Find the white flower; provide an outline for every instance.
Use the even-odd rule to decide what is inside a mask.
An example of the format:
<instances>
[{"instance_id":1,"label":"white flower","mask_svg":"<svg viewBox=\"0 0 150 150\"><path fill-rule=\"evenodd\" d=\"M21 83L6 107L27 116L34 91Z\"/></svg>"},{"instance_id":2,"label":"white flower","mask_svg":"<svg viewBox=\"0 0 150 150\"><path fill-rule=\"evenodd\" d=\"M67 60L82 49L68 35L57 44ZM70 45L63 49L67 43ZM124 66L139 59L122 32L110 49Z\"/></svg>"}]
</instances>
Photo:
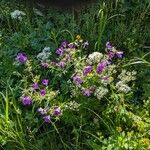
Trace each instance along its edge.
<instances>
[{"instance_id":1,"label":"white flower","mask_svg":"<svg viewBox=\"0 0 150 150\"><path fill-rule=\"evenodd\" d=\"M136 71L132 71L132 72L124 70L123 69L121 73L118 77L122 82L127 83L131 81L136 79L135 74L136 76Z\"/></svg>"},{"instance_id":2,"label":"white flower","mask_svg":"<svg viewBox=\"0 0 150 150\"><path fill-rule=\"evenodd\" d=\"M108 91L109 90L104 87L98 87L95 91L94 95L98 98L97 99L101 100L108 92Z\"/></svg>"},{"instance_id":3,"label":"white flower","mask_svg":"<svg viewBox=\"0 0 150 150\"><path fill-rule=\"evenodd\" d=\"M46 53L50 53L50 47L45 47L42 52Z\"/></svg>"},{"instance_id":4,"label":"white flower","mask_svg":"<svg viewBox=\"0 0 150 150\"><path fill-rule=\"evenodd\" d=\"M67 103L66 103L64 107L64 109L67 109L75 111L79 111L80 104L75 101L71 101Z\"/></svg>"},{"instance_id":5,"label":"white flower","mask_svg":"<svg viewBox=\"0 0 150 150\"><path fill-rule=\"evenodd\" d=\"M42 51L42 52L37 55L37 59L43 63L44 62L46 62L51 54L50 49L50 47L45 47Z\"/></svg>"},{"instance_id":6,"label":"white flower","mask_svg":"<svg viewBox=\"0 0 150 150\"><path fill-rule=\"evenodd\" d=\"M134 69L132 72L132 75L136 75L137 73Z\"/></svg>"},{"instance_id":7,"label":"white flower","mask_svg":"<svg viewBox=\"0 0 150 150\"><path fill-rule=\"evenodd\" d=\"M117 73L116 66L117 65L110 65L108 66L107 67L107 73L108 75L112 75L116 73Z\"/></svg>"},{"instance_id":8,"label":"white flower","mask_svg":"<svg viewBox=\"0 0 150 150\"><path fill-rule=\"evenodd\" d=\"M22 11L18 10L13 11L15 12L11 12L11 14L10 14L12 19L17 19L22 20L22 16L23 16L27 15Z\"/></svg>"},{"instance_id":9,"label":"white flower","mask_svg":"<svg viewBox=\"0 0 150 150\"><path fill-rule=\"evenodd\" d=\"M99 63L103 57L103 54L99 52L94 52L88 56L88 60L86 61L90 64L97 63Z\"/></svg>"},{"instance_id":10,"label":"white flower","mask_svg":"<svg viewBox=\"0 0 150 150\"><path fill-rule=\"evenodd\" d=\"M122 92L127 93L132 90L131 89L128 85L125 84L121 81L120 81L116 83L116 87L118 90L118 91Z\"/></svg>"}]
</instances>

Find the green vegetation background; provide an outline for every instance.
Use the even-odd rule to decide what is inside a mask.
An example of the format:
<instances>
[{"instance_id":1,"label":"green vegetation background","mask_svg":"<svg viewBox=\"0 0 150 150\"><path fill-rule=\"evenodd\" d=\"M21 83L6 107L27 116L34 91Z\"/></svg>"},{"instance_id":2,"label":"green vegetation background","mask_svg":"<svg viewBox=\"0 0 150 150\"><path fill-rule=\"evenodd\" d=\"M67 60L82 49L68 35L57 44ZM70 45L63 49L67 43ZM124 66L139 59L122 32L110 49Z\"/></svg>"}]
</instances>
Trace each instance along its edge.
<instances>
[{"instance_id":1,"label":"green vegetation background","mask_svg":"<svg viewBox=\"0 0 150 150\"><path fill-rule=\"evenodd\" d=\"M81 35L81 37L90 43L88 50L83 53L87 54L96 50L103 52L106 41L110 41L117 47L125 52L125 57L129 60L140 60L134 65L129 66L129 68L138 69L136 84L134 91L134 100L133 110L143 107L143 100L150 98L150 59L149 55L150 51L150 41L149 43L150 27L149 20L150 4L149 0L100 0L85 7L79 8L80 7L65 9L55 8L45 9L39 6L33 10L31 7L25 7L25 5L18 3L18 1L1 0L0 3L0 90L4 95L0 98L7 100L9 94L6 92L9 84L11 88L15 82L14 76L17 76L15 70L13 63L15 56L18 51L23 49L27 54L33 56L40 52L44 45L49 45L53 51L58 47L60 41L65 40L72 41L77 34ZM20 144L15 141L9 139L8 136L0 136L0 140L5 149L10 150L12 146L15 149L36 149L29 140L32 135L25 135L15 129L16 133L12 130L12 127L8 127L6 123L6 132L10 132L10 134L23 143ZM51 135L46 129L42 129L47 133L41 133L41 137L47 136L47 142L39 137L37 140L39 148L44 142L46 147L50 145L50 150L57 149L63 149L61 144L57 146L58 135L54 131ZM73 130L67 128L66 133L60 133L66 135L71 132L74 136L75 139L71 139L73 137L68 137L71 141L69 141L77 145L70 144L71 149L79 150L80 149L91 149L85 144L78 141L81 133L74 128ZM10 13L17 9L20 10L25 11L27 15L25 20L20 22L11 20ZM92 139L89 143L93 149L101 150L101 148L96 148L97 141L95 144L91 144ZM0 114L3 114L2 106L4 104L0 102ZM1 123L4 121L1 117ZM5 145L6 140L9 143ZM90 134L87 136L95 136ZM17 143L13 145L13 141ZM140 59L134 59L138 57ZM116 148L115 150L121 150Z\"/></svg>"}]
</instances>

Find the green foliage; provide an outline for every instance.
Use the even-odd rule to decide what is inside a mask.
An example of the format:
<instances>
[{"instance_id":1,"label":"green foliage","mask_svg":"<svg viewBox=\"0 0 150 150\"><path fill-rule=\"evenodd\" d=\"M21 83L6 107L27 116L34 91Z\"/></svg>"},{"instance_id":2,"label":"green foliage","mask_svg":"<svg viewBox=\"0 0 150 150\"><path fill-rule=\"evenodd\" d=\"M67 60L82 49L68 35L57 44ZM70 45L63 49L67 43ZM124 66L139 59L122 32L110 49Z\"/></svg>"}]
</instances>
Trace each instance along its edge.
<instances>
[{"instance_id":1,"label":"green foliage","mask_svg":"<svg viewBox=\"0 0 150 150\"><path fill-rule=\"evenodd\" d=\"M66 10L55 8L45 9L39 5L35 8L27 7L20 1L15 0L11 1L7 0L2 0L0 3L0 63L0 149L9 150L31 150L104 150L146 150L150 149L150 118L149 114L150 106L150 69L149 36L150 32L149 27L149 15L150 5L149 0L101 0L86 7L81 9L74 8ZM89 54L98 51L102 53L105 51L105 45L106 41L111 41L119 49L124 52L125 59L122 62L115 60L117 72L121 73L122 69L131 70L136 70L137 73L135 82L128 82L133 91L127 94L118 92L114 87L115 83L111 84L107 87L110 92L99 101L96 96L86 97L82 95L82 89L76 87L72 82L72 74L81 72L86 64L85 60ZM65 57L59 57L55 54L55 50L60 46L60 42L64 40L74 42L82 41L81 44L76 53L71 53L72 61L66 65L64 70L51 64L47 70L42 68L36 56L46 47L50 47L50 61L63 61ZM52 119L52 124L44 124L42 118L37 112L37 108L41 106L45 107L50 106L50 114L54 105L58 105L63 111L63 115ZM51 85L46 88L48 94L43 98L38 91L32 92L31 83L38 82L48 77ZM33 97L33 106L26 108L22 106L20 97L28 94ZM26 65L19 65L15 59L18 52L23 52L27 54L29 60ZM87 87L93 84L100 85L97 81L98 76L93 78L91 73L85 80L84 86ZM25 13L21 19L12 18L11 13L18 9ZM85 42L82 39L89 41L89 46L84 49L81 45ZM113 74L113 78L117 82L117 74ZM93 73L96 74L96 65ZM73 98L72 92L76 92Z\"/></svg>"}]
</instances>

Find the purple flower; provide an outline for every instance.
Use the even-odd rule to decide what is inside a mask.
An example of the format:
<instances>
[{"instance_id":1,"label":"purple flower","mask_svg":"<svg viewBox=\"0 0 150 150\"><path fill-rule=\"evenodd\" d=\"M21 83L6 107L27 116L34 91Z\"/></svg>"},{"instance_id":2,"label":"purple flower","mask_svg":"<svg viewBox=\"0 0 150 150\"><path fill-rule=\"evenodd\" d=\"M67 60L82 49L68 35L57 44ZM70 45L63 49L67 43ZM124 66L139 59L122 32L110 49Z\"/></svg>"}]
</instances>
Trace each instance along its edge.
<instances>
[{"instance_id":1,"label":"purple flower","mask_svg":"<svg viewBox=\"0 0 150 150\"><path fill-rule=\"evenodd\" d=\"M110 50L112 49L112 45L111 42L106 42L106 47L109 51Z\"/></svg>"},{"instance_id":2,"label":"purple flower","mask_svg":"<svg viewBox=\"0 0 150 150\"><path fill-rule=\"evenodd\" d=\"M85 89L83 92L84 97L85 96L89 96L88 97L92 95L90 94L94 93L89 89Z\"/></svg>"},{"instance_id":3,"label":"purple flower","mask_svg":"<svg viewBox=\"0 0 150 150\"><path fill-rule=\"evenodd\" d=\"M81 85L79 84L83 83L83 81L80 76L74 76L73 79L73 83L77 85Z\"/></svg>"},{"instance_id":4,"label":"purple flower","mask_svg":"<svg viewBox=\"0 0 150 150\"><path fill-rule=\"evenodd\" d=\"M26 96L22 97L22 104L25 106L30 106L32 103L32 98L29 96Z\"/></svg>"},{"instance_id":5,"label":"purple flower","mask_svg":"<svg viewBox=\"0 0 150 150\"><path fill-rule=\"evenodd\" d=\"M53 115L56 116L60 116L62 113L61 109L57 106L55 106L53 111Z\"/></svg>"},{"instance_id":6,"label":"purple flower","mask_svg":"<svg viewBox=\"0 0 150 150\"><path fill-rule=\"evenodd\" d=\"M46 115L47 114L47 110L40 107L40 109L39 107L37 111L42 115Z\"/></svg>"},{"instance_id":7,"label":"purple flower","mask_svg":"<svg viewBox=\"0 0 150 150\"><path fill-rule=\"evenodd\" d=\"M103 70L107 65L108 63L104 61L98 65L96 72L99 74L101 74Z\"/></svg>"},{"instance_id":8,"label":"purple flower","mask_svg":"<svg viewBox=\"0 0 150 150\"><path fill-rule=\"evenodd\" d=\"M42 67L46 69L48 68L49 64L47 63L42 63Z\"/></svg>"},{"instance_id":9,"label":"purple flower","mask_svg":"<svg viewBox=\"0 0 150 150\"><path fill-rule=\"evenodd\" d=\"M106 62L108 66L109 65L111 64L111 61L108 61Z\"/></svg>"},{"instance_id":10,"label":"purple flower","mask_svg":"<svg viewBox=\"0 0 150 150\"><path fill-rule=\"evenodd\" d=\"M45 96L46 95L46 91L47 90L44 89L40 90L40 94L41 96Z\"/></svg>"},{"instance_id":11,"label":"purple flower","mask_svg":"<svg viewBox=\"0 0 150 150\"><path fill-rule=\"evenodd\" d=\"M44 116L43 119L45 123L51 123L51 119L50 115L46 115L48 116Z\"/></svg>"},{"instance_id":12,"label":"purple flower","mask_svg":"<svg viewBox=\"0 0 150 150\"><path fill-rule=\"evenodd\" d=\"M58 66L61 68L64 68L66 64L64 61L60 61L62 62L58 62L57 65Z\"/></svg>"},{"instance_id":13,"label":"purple flower","mask_svg":"<svg viewBox=\"0 0 150 150\"><path fill-rule=\"evenodd\" d=\"M110 59L114 58L115 54L114 52L110 51L108 54L108 55Z\"/></svg>"},{"instance_id":14,"label":"purple flower","mask_svg":"<svg viewBox=\"0 0 150 150\"><path fill-rule=\"evenodd\" d=\"M24 53L21 52L17 54L16 59L18 61L23 64L25 64L27 61L27 55Z\"/></svg>"},{"instance_id":15,"label":"purple flower","mask_svg":"<svg viewBox=\"0 0 150 150\"><path fill-rule=\"evenodd\" d=\"M56 51L56 55L57 54L61 56L63 55L65 51L63 47L60 47L62 48L58 48Z\"/></svg>"},{"instance_id":16,"label":"purple flower","mask_svg":"<svg viewBox=\"0 0 150 150\"><path fill-rule=\"evenodd\" d=\"M32 88L35 90L39 88L39 85L37 83L33 83L35 84L32 84Z\"/></svg>"},{"instance_id":17,"label":"purple flower","mask_svg":"<svg viewBox=\"0 0 150 150\"><path fill-rule=\"evenodd\" d=\"M83 75L86 75L92 71L92 66L86 66L83 71Z\"/></svg>"},{"instance_id":18,"label":"purple flower","mask_svg":"<svg viewBox=\"0 0 150 150\"><path fill-rule=\"evenodd\" d=\"M69 43L68 46L71 50L73 47L73 43Z\"/></svg>"},{"instance_id":19,"label":"purple flower","mask_svg":"<svg viewBox=\"0 0 150 150\"><path fill-rule=\"evenodd\" d=\"M45 80L42 80L43 85L46 85L47 86L49 82L49 80L47 79L43 79Z\"/></svg>"},{"instance_id":20,"label":"purple flower","mask_svg":"<svg viewBox=\"0 0 150 150\"><path fill-rule=\"evenodd\" d=\"M65 41L64 40L61 44L62 47L66 48L67 46L67 42Z\"/></svg>"},{"instance_id":21,"label":"purple flower","mask_svg":"<svg viewBox=\"0 0 150 150\"><path fill-rule=\"evenodd\" d=\"M123 51L117 51L116 53L117 57L121 59L123 56Z\"/></svg>"}]
</instances>

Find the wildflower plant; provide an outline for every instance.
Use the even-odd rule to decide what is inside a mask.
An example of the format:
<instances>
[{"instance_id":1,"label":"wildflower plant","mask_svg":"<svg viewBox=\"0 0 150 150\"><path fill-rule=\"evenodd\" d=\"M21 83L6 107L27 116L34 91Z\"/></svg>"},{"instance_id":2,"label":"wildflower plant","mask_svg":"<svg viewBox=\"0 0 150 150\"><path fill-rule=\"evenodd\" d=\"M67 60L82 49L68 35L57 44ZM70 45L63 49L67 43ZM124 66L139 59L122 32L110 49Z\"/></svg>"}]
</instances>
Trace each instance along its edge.
<instances>
[{"instance_id":1,"label":"wildflower plant","mask_svg":"<svg viewBox=\"0 0 150 150\"><path fill-rule=\"evenodd\" d=\"M77 66L76 66L75 70L77 71L73 74L72 81L73 85L74 83L74 90L76 91L74 95L76 97L79 95L84 96L91 97L95 96L98 100L100 100L106 96L111 95L112 91L118 93L128 93L131 91L131 87L129 87L128 83L135 79L136 72L135 71L131 72L125 70L121 71L121 62L123 58L123 51L117 51L115 47L114 48L110 42L106 42L106 54L103 54L99 52L94 52L86 57L82 62L83 66L82 68Z\"/></svg>"},{"instance_id":2,"label":"wildflower plant","mask_svg":"<svg viewBox=\"0 0 150 150\"><path fill-rule=\"evenodd\" d=\"M50 47L45 47L37 56L35 60L31 59L28 55L23 52L17 53L15 60L18 64L24 71L22 71L22 78L20 88L21 89L19 102L28 114L32 109L32 113L37 117L37 123L41 121L43 126L43 124L52 126L56 129L55 123L58 121L69 124L76 123L82 115L83 119L83 123L87 124L92 119L94 123L90 123L90 126L96 126L96 130L102 127L100 125L104 126L103 141L110 143L114 140L113 133L115 133L119 138L123 134L129 134L123 130L131 127L136 128L142 133L147 130L148 126L143 120L127 109L127 104L132 96L134 84L137 72L133 70L130 71L124 68L124 52L119 50L109 42L106 43L105 54L98 51L92 53L86 56L81 52L89 45L81 39L78 35L74 42L69 42L63 41L55 51L50 51ZM112 125L107 125L107 116L109 116L110 124ZM108 133L112 135L109 139L105 139ZM95 114L100 118L101 122L97 118L92 115ZM112 126L116 126L118 128L113 128ZM144 137L140 135L142 139ZM29 118L30 115L26 117Z\"/></svg>"},{"instance_id":3,"label":"wildflower plant","mask_svg":"<svg viewBox=\"0 0 150 150\"><path fill-rule=\"evenodd\" d=\"M55 150L59 149L66 150L72 149L93 150L109 149L120 150L124 149L137 150L150 150L150 103L149 56L148 35L148 16L149 4L148 0L140 1L113 1L105 0L105 2L100 0L91 6L82 8L82 10L68 9L65 11L56 8L44 9L44 7L38 4L32 8L26 8L26 4L16 0L11 1L1 0L0 15L1 24L0 41L1 51L0 56L1 60L0 65L0 145L1 149L15 150L22 149L33 150L48 149ZM88 41L82 39L80 35L74 36L79 31ZM103 43L109 38L112 42ZM117 47L113 45L115 43Z\"/></svg>"},{"instance_id":4,"label":"wildflower plant","mask_svg":"<svg viewBox=\"0 0 150 150\"><path fill-rule=\"evenodd\" d=\"M86 97L95 98L99 100L107 98L114 93L121 94L127 94L131 91L131 87L127 84L136 79L135 78L136 72L134 71L131 72L124 70L121 71L121 62L123 58L123 51L119 51L109 42L106 43L106 53L94 52L88 55L87 57L81 54L81 49L85 48L85 44L87 47L87 42L84 43L82 39L78 36L74 42L70 43L63 41L60 46L60 47L55 50L56 55L56 59L51 61L50 57L51 53L49 47L45 47L42 52L37 55L37 63L41 65L39 65L39 70L42 66L45 70L43 71L50 77L43 78L42 75L35 75L34 72L38 73L32 65L32 61L28 59L27 55L25 53L21 52L17 54L16 59L19 63L25 65L25 71L28 75L28 79L25 74L23 81L26 87L22 90L22 102L24 106L34 105L39 108L38 110L42 115L46 108L42 108L43 106L46 107L47 112L44 117L45 122L51 122L51 113L55 116L61 116L62 112L61 108L54 103L57 96L62 94L68 96L69 93L71 98L75 97L80 99L80 97ZM64 94L64 86L69 89ZM53 112L51 109L51 105L55 106ZM54 102L51 104L52 99ZM30 81L30 83L27 82Z\"/></svg>"}]
</instances>

